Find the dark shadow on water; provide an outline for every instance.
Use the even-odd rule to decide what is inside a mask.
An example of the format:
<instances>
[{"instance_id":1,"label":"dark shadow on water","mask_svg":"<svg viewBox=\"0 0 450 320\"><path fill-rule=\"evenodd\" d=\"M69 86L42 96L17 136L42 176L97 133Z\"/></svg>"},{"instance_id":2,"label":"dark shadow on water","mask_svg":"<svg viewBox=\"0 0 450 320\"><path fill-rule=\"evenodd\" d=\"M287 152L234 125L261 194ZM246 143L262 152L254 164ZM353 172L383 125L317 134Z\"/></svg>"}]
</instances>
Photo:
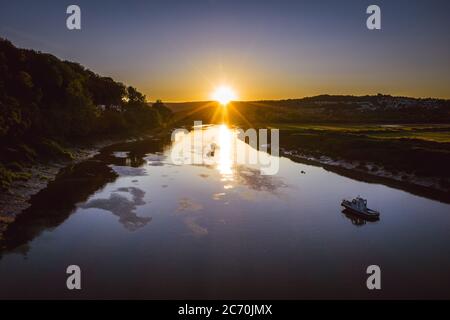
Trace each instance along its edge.
<instances>
[{"instance_id":1,"label":"dark shadow on water","mask_svg":"<svg viewBox=\"0 0 450 320\"><path fill-rule=\"evenodd\" d=\"M95 159L62 169L62 171L53 182L49 183L48 187L40 192L31 199L31 206L19 215L14 222L8 228L4 234L4 239L1 245L3 251L9 251L25 244L39 235L44 231L58 226L64 222L76 208L76 204L87 200L93 193L116 179L117 175L103 163Z\"/></svg>"},{"instance_id":2,"label":"dark shadow on water","mask_svg":"<svg viewBox=\"0 0 450 320\"><path fill-rule=\"evenodd\" d=\"M40 235L44 231L53 229L62 224L76 209L78 204L86 202L91 195L105 187L109 183L114 182L119 175L109 165L116 166L138 168L146 163L145 156L149 153L156 153L162 151L167 141L149 139L138 141L118 144L104 148L99 154L89 160L64 168L58 175L44 190L33 196L30 202L31 206L20 214L4 233L4 238L0 243L0 259L2 254L13 251L26 254L29 242ZM132 187L117 190L109 199L99 199L91 201L84 205L87 208L101 208L109 211L119 217L119 221L129 230L134 230L148 223L152 218L138 217L135 213L136 206L143 205L143 191ZM127 157L114 157L114 151L127 151ZM128 191L132 196L132 201L119 194ZM112 208L117 205L118 209Z\"/></svg>"}]
</instances>

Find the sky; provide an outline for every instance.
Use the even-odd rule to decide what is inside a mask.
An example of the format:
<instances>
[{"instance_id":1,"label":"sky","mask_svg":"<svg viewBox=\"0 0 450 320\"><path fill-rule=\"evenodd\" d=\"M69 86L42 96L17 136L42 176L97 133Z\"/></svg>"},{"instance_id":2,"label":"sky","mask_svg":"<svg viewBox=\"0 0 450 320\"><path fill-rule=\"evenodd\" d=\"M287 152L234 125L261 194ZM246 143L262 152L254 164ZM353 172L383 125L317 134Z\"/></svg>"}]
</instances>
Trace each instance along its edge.
<instances>
[{"instance_id":1,"label":"sky","mask_svg":"<svg viewBox=\"0 0 450 320\"><path fill-rule=\"evenodd\" d=\"M64 1L0 0L0 36L9 39L18 47L29 48L53 54L59 58L78 62L97 73L135 87L147 95L148 100L179 101L208 100L215 87L226 84L235 90L239 100L254 100L296 98L321 94L349 94L360 95L381 93L406 96L450 98L450 1L444 0L340 0L307 1L297 0L202 0L92 1L78 0ZM66 28L66 7L76 3L81 9L81 30L71 31ZM366 26L366 7L376 3L381 9L381 30L368 30Z\"/></svg>"}]
</instances>

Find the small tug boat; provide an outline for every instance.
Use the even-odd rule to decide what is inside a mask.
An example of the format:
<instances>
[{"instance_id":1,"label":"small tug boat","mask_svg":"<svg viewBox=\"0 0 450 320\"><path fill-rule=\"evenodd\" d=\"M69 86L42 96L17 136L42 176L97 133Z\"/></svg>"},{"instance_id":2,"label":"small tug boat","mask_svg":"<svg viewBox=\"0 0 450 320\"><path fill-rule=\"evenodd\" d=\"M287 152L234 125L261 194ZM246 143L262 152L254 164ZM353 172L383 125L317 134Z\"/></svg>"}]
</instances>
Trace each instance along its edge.
<instances>
[{"instance_id":1,"label":"small tug boat","mask_svg":"<svg viewBox=\"0 0 450 320\"><path fill-rule=\"evenodd\" d=\"M349 211L354 214L356 214L362 216L366 218L374 219L378 219L380 214L379 212L371 209L367 208L367 200L362 198L358 196L354 199L350 201L343 199L341 205L344 207Z\"/></svg>"}]
</instances>

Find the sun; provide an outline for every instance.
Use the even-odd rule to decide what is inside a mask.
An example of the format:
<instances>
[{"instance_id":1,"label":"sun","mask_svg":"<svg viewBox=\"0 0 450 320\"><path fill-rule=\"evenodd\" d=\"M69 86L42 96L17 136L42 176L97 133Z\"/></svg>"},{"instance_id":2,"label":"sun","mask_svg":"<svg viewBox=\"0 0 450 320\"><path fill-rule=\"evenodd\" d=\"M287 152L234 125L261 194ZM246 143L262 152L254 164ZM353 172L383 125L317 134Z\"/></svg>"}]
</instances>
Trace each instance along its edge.
<instances>
[{"instance_id":1,"label":"sun","mask_svg":"<svg viewBox=\"0 0 450 320\"><path fill-rule=\"evenodd\" d=\"M218 87L213 91L212 95L212 99L213 99L218 102L223 106L225 106L231 101L235 100L237 97L234 90L231 87L224 85Z\"/></svg>"}]
</instances>

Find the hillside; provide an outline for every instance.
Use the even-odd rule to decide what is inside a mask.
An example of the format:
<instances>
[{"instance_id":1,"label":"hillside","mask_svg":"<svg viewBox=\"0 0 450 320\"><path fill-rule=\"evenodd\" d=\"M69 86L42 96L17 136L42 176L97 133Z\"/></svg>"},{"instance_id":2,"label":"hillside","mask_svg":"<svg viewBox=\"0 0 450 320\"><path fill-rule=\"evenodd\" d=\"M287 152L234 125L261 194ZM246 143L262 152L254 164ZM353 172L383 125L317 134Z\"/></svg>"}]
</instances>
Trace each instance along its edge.
<instances>
[{"instance_id":1,"label":"hillside","mask_svg":"<svg viewBox=\"0 0 450 320\"><path fill-rule=\"evenodd\" d=\"M335 123L339 122L348 123L450 123L450 100L427 98L429 99L420 99L404 97L397 97L379 94L374 96L351 96L323 95L298 99L236 102L232 102L228 111L233 122L242 123L242 118L237 114L236 110L251 123L255 124L268 123ZM190 121L194 119L198 120L209 121L214 114L217 104L210 102L194 102L190 103L171 103L167 106L178 114L176 118Z\"/></svg>"},{"instance_id":2,"label":"hillside","mask_svg":"<svg viewBox=\"0 0 450 320\"><path fill-rule=\"evenodd\" d=\"M94 141L97 137L137 134L163 126L171 116L171 112L160 102L150 106L146 103L146 97L133 87L127 86L108 77L103 77L77 63L61 60L49 54L17 48L10 42L0 38L0 188L7 187L10 182L20 177L21 168L34 162L58 158L71 158L70 152L64 147L82 140Z\"/></svg>"}]
</instances>

